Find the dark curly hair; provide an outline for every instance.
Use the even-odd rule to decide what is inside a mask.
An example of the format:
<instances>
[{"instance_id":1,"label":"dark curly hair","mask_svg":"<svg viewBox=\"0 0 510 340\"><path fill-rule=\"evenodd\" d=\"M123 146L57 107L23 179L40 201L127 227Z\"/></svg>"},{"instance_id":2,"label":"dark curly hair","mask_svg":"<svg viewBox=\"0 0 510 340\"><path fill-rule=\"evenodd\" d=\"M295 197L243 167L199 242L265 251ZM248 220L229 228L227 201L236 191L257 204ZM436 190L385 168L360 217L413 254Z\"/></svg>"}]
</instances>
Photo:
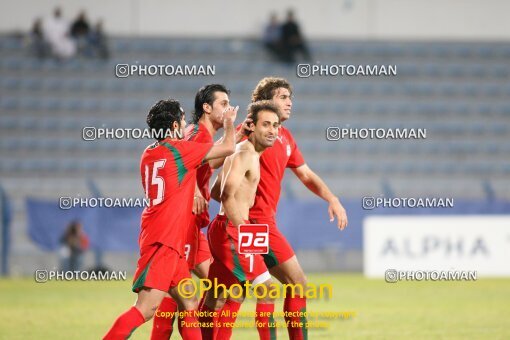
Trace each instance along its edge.
<instances>
[{"instance_id":1,"label":"dark curly hair","mask_svg":"<svg viewBox=\"0 0 510 340\"><path fill-rule=\"evenodd\" d=\"M152 106L147 116L146 121L151 131L156 132L157 140L160 141L164 139L168 129L172 130L173 123L176 122L180 125L181 120L185 113L180 104L178 100L172 99L165 100L161 100Z\"/></svg>"},{"instance_id":2,"label":"dark curly hair","mask_svg":"<svg viewBox=\"0 0 510 340\"><path fill-rule=\"evenodd\" d=\"M263 101L259 101L251 103L247 108L248 114L250 114L254 124L256 125L258 120L258 115L260 111L270 111L275 113L277 114L279 123L280 123L280 114L278 108L274 103L273 101L269 100L261 100Z\"/></svg>"},{"instance_id":3,"label":"dark curly hair","mask_svg":"<svg viewBox=\"0 0 510 340\"><path fill-rule=\"evenodd\" d=\"M276 90L279 88L284 88L289 90L290 94L292 94L292 88L290 84L287 80L283 78L271 77L266 77L259 81L259 82L254 90L252 94L251 101L254 102L264 100L272 100Z\"/></svg>"}]
</instances>

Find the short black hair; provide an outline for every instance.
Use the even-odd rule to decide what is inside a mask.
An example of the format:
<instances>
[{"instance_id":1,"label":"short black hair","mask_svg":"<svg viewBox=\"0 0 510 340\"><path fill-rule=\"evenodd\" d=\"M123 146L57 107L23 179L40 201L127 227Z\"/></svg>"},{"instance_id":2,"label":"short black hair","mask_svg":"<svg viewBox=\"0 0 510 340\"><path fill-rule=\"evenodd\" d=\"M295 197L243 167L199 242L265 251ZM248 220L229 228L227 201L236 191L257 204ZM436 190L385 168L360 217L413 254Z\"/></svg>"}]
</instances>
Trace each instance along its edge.
<instances>
[{"instance_id":1,"label":"short black hair","mask_svg":"<svg viewBox=\"0 0 510 340\"><path fill-rule=\"evenodd\" d=\"M276 113L276 114L278 118L278 122L280 123L280 114L278 108L274 103L273 101L269 100L260 100L262 101L257 101L250 104L247 109L249 115L250 114L251 114L251 118L254 124L256 125L258 120L258 115L260 111L270 111Z\"/></svg>"},{"instance_id":2,"label":"short black hair","mask_svg":"<svg viewBox=\"0 0 510 340\"><path fill-rule=\"evenodd\" d=\"M180 104L178 100L172 99L168 99L166 100L161 100L152 106L147 116L146 121L149 127L153 132L157 132L156 136L158 141L160 141L164 139L168 130L168 129L172 130L173 123L176 122L180 125L181 120L185 113Z\"/></svg>"},{"instance_id":3,"label":"short black hair","mask_svg":"<svg viewBox=\"0 0 510 340\"><path fill-rule=\"evenodd\" d=\"M196 95L195 100L194 110L191 123L197 124L204 113L203 104L208 103L206 104L212 105L215 99L214 92L223 92L230 96L230 91L224 85L218 84L210 84L200 88Z\"/></svg>"}]
</instances>

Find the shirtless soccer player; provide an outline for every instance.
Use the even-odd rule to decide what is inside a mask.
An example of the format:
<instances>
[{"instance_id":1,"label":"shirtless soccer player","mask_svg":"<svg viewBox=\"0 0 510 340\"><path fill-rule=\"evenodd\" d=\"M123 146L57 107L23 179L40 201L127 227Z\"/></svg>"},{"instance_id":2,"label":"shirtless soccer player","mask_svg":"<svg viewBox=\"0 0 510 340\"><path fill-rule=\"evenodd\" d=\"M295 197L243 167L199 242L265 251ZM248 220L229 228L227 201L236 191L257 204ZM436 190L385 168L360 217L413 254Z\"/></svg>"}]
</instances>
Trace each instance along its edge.
<instances>
[{"instance_id":1,"label":"shirtless soccer player","mask_svg":"<svg viewBox=\"0 0 510 340\"><path fill-rule=\"evenodd\" d=\"M185 299L177 293L177 283L191 276L184 258L186 237L192 214L194 190L196 186L196 169L205 161L230 155L235 151L235 134L233 125L238 109L229 107L223 113L224 138L220 144L190 142L175 138L159 139L145 150L142 156L140 168L143 188L150 202L148 207L144 209L141 219L141 230L139 238L140 256L134 278L132 290L138 294L137 300L134 306L118 317L103 339L127 339L136 328L153 317L164 296L168 293L177 301L180 310L189 312L179 316L179 331L184 339L202 339L195 312L198 306L196 298ZM163 136L170 129L173 137L182 136L186 125L184 112L177 100L160 100L151 108L147 117L149 128Z\"/></svg>"},{"instance_id":2,"label":"shirtless soccer player","mask_svg":"<svg viewBox=\"0 0 510 340\"><path fill-rule=\"evenodd\" d=\"M197 180L193 204L193 217L189 226L187 239L185 245L185 254L189 269L198 277L203 280L207 277L212 257L207 240L200 229L207 226L210 221L208 207L210 198L209 181L213 172L210 163L206 162L197 169ZM223 112L230 106L229 101L230 91L224 86L220 84L211 84L200 88L195 97L195 106L192 118L192 123L186 127L184 140L203 143L213 143L213 139L217 131L223 127ZM172 334L174 317L177 310L177 303L168 295L164 298L154 316L151 340L168 340ZM236 141L241 137L236 136ZM238 135L242 134L241 130Z\"/></svg>"},{"instance_id":3,"label":"shirtless soccer player","mask_svg":"<svg viewBox=\"0 0 510 340\"><path fill-rule=\"evenodd\" d=\"M269 224L269 254L263 256L271 274L284 284L306 285L306 278L293 250L277 226L275 217L281 189L281 183L286 168L290 168L302 183L311 191L329 203L328 211L331 222L337 217L337 225L340 230L344 229L348 222L346 213L338 198L331 192L321 178L308 167L290 131L281 125L278 132L278 137L273 146L264 152L260 159L260 180L254 204L250 211L250 221L254 223ZM252 94L252 102L263 100L272 100L279 109L282 124L290 118L292 106L292 89L288 81L282 78L267 77L261 80L257 85ZM286 321L291 321L288 325L297 324L304 320L299 317L299 311L306 310L306 297L294 295L288 290L284 303L284 311L296 317L285 317ZM307 328L288 327L289 338L293 340L307 338Z\"/></svg>"},{"instance_id":4,"label":"shirtless soccer player","mask_svg":"<svg viewBox=\"0 0 510 340\"><path fill-rule=\"evenodd\" d=\"M210 247L214 260L210 269L209 278L212 282L215 278L220 283L230 287L234 284L249 282L254 285L266 285L265 290L260 287L254 288L260 290L255 294L260 297L257 302L257 314L264 312L264 316L257 318L259 335L261 339L270 339L275 336L276 328L269 328L269 316L274 310L274 300L267 296L263 296L263 292L269 290L271 282L271 277L261 255L242 255L238 253L237 249L239 239L238 226L242 224L249 224L249 210L253 204L260 176L260 167L259 162L260 156L266 149L271 147L275 142L280 121L277 107L270 101L260 101L250 105L248 109L252 122L249 126L250 134L247 140L237 144L236 151L232 156L226 158L218 178L221 189L220 197L221 203L220 211L209 227L208 234ZM227 299L220 288L217 295L210 289L200 310L210 316L212 311L225 311L224 305L231 305L228 310L236 313L243 299L242 292L235 292ZM232 332L232 324L219 326L216 333L211 327L202 327L203 339L218 339L225 340L230 339ZM200 321L204 324L208 324L212 321L212 317L201 317ZM235 322L235 315L230 321Z\"/></svg>"}]
</instances>

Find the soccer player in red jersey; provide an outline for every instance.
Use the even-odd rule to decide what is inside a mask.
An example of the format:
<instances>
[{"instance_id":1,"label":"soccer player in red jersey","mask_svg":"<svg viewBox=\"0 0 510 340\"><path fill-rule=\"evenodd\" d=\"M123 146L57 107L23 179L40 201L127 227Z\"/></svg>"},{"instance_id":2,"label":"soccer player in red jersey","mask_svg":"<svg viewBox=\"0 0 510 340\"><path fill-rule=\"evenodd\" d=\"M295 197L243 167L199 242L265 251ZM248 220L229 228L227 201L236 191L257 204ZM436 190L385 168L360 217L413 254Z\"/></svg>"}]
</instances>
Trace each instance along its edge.
<instances>
[{"instance_id":1,"label":"soccer player in red jersey","mask_svg":"<svg viewBox=\"0 0 510 340\"><path fill-rule=\"evenodd\" d=\"M253 122L248 126L251 132L247 140L237 144L236 151L233 155L226 158L216 184L221 186L221 203L220 212L210 224L208 232L210 247L214 260L209 273L209 278L213 283L216 278L219 283L228 287L235 283L251 282L254 286L261 284L266 286L265 294L270 289L271 277L261 255L254 254L244 255L238 253L237 247L239 240L238 226L242 224L250 224L249 218L249 209L253 205L260 176L260 167L259 163L260 155L272 146L275 142L280 121L277 107L270 101L260 101L250 105L248 110ZM264 287L254 287L259 290L256 295L260 297L257 302L257 314L261 315L257 320L257 327L261 339L267 340L274 339L276 335L276 329L269 326L270 314L274 313L274 300L268 294L264 296ZM234 298L234 296L242 296L241 292L235 292L231 297L223 296L223 286L218 286L218 295L212 289L207 293L205 301L200 310L209 315L222 309L227 303L236 305L235 312L238 310L243 298ZM217 334L210 328L202 328L203 339L218 339L225 340L230 339L235 318L234 314L229 318L228 323L224 324L220 321ZM199 318L203 324L211 324L211 317Z\"/></svg>"},{"instance_id":2,"label":"soccer player in red jersey","mask_svg":"<svg viewBox=\"0 0 510 340\"><path fill-rule=\"evenodd\" d=\"M193 212L195 218L189 231L187 247L189 250L189 258L188 263L198 277L203 278L207 277L210 261L212 257L209 249L208 242L204 235L200 229L209 225L210 219L208 209L210 198L209 182L214 169L219 165L212 160L204 164L197 170L197 186L195 192ZM222 126L222 113L229 105L229 98L230 92L225 86L218 84L213 84L202 87L197 93L195 99L195 109L192 122L186 129L185 138L186 140L204 143L212 143L216 133ZM240 140L244 134L240 131L236 133L236 141ZM246 126L246 120L243 124Z\"/></svg>"},{"instance_id":3,"label":"soccer player in red jersey","mask_svg":"<svg viewBox=\"0 0 510 340\"><path fill-rule=\"evenodd\" d=\"M250 210L250 221L254 223L269 224L269 254L263 256L271 274L284 284L306 285L306 277L296 257L292 248L278 228L275 217L281 189L281 183L286 168L290 168L301 182L312 192L329 203L328 212L331 223L336 217L338 229L343 230L347 225L348 221L346 213L338 198L329 189L322 179L308 167L290 131L282 125L279 129L278 137L274 145L262 154L260 160L260 168L261 176L257 191L254 205ZM282 124L290 118L292 106L292 88L288 81L282 78L266 77L258 83L252 94L252 102L263 100L271 100L279 107ZM302 296L295 296L288 290L284 303L284 312L295 312L306 311L306 298ZM289 339L298 340L307 339L307 328L288 327ZM285 317L286 321L291 321L290 325L303 320L298 317Z\"/></svg>"},{"instance_id":4,"label":"soccer player in red jersey","mask_svg":"<svg viewBox=\"0 0 510 340\"><path fill-rule=\"evenodd\" d=\"M186 123L184 112L177 100L160 100L151 108L147 117L147 122L151 130L158 132L158 141L148 147L143 153L140 166L142 183L146 196L150 201L149 206L145 208L141 218L141 230L139 238L140 256L134 278L132 290L138 294L137 300L134 306L118 317L103 339L127 339L134 330L153 316L164 296L168 293L176 300L181 311L187 311L179 316L179 331L184 339L202 339L195 312L197 308L197 298L184 298L178 294L176 287L181 280L191 277L184 257L187 232L192 216L193 199L196 182L196 169L205 161L228 156L234 152L235 142L234 122L238 108L228 107L223 113L223 124L225 131L223 141L217 144L186 141L179 138L162 138L170 128L172 137L183 136Z\"/></svg>"},{"instance_id":5,"label":"soccer player in red jersey","mask_svg":"<svg viewBox=\"0 0 510 340\"><path fill-rule=\"evenodd\" d=\"M207 278L212 257L207 240L200 229L207 226L210 222L208 206L210 200L209 183L213 170L208 161L197 168L197 184L195 190L193 205L193 217L190 223L185 249L186 260L190 271L194 272L196 276L202 279ZM220 84L211 84L200 88L195 97L195 107L191 123L186 127L184 139L190 141L202 143L213 143L216 132L223 127L223 112L230 106L229 97L230 91L224 86ZM154 316L153 327L150 340L166 340L170 338L173 328L173 318L167 316L174 315L177 310L177 304L170 296L166 296L163 300ZM240 136L236 136L236 140L240 140Z\"/></svg>"}]
</instances>

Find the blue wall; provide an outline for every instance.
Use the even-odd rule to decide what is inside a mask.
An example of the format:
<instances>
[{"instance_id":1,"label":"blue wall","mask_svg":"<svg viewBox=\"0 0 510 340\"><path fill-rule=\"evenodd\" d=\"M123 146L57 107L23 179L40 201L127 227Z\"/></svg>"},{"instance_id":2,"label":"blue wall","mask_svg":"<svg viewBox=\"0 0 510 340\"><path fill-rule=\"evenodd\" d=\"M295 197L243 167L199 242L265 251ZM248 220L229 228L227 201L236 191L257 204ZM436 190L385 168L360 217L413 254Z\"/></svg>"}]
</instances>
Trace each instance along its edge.
<instances>
[{"instance_id":1,"label":"blue wall","mask_svg":"<svg viewBox=\"0 0 510 340\"><path fill-rule=\"evenodd\" d=\"M506 214L510 214L510 202L496 201L477 201L455 200L453 208L420 209L416 208L410 208L363 210L361 206L361 200L344 200L343 204L347 211L349 219L349 226L343 231L338 230L335 223L330 223L326 203L318 199L304 201L282 200L279 206L278 221L279 227L295 249L318 249L335 247L358 250L362 250L362 222L364 217L370 215L423 215ZM60 238L68 223L74 219L79 219L90 239L92 249L104 251L137 251L140 216L142 208L75 208L68 210L61 210L58 205L58 201L44 201L32 199L27 199L28 223L28 231L31 239L42 249L51 251L58 248ZM211 216L215 216L219 205L214 201L211 205Z\"/></svg>"}]
</instances>

